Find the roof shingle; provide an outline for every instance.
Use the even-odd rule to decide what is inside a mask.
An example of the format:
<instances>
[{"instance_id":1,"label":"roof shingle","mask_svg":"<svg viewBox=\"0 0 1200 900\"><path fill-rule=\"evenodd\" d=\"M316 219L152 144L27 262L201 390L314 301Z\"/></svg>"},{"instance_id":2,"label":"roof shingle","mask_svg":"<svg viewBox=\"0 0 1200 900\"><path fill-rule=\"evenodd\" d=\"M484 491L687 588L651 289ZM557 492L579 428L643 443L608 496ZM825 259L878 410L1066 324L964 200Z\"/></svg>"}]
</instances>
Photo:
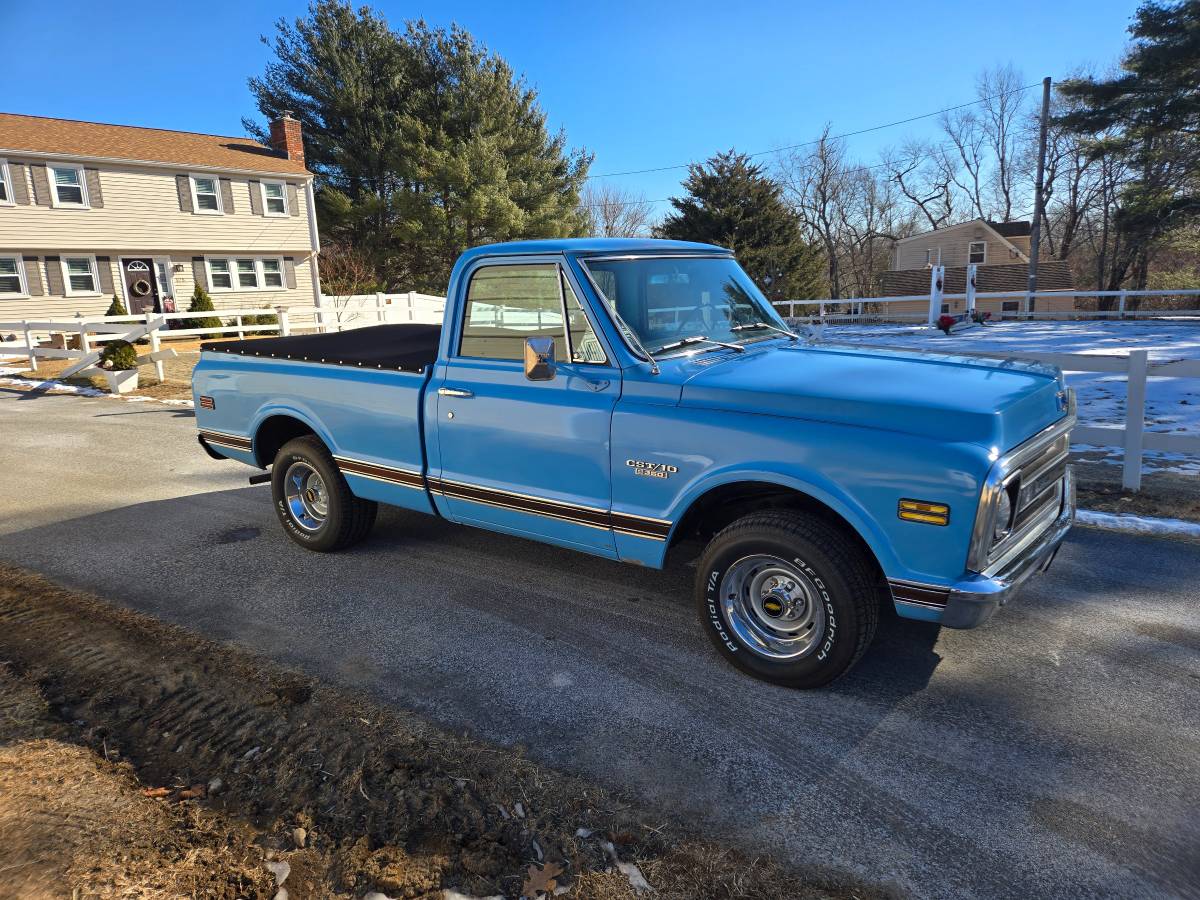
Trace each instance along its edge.
<instances>
[{"instance_id":1,"label":"roof shingle","mask_svg":"<svg viewBox=\"0 0 1200 900\"><path fill-rule=\"evenodd\" d=\"M249 138L221 136L130 126L115 125L5 113L0 113L0 151L12 151L34 155L40 153L221 168L278 174L309 174L302 161L289 159L284 155Z\"/></svg>"},{"instance_id":2,"label":"roof shingle","mask_svg":"<svg viewBox=\"0 0 1200 900\"><path fill-rule=\"evenodd\" d=\"M1008 292L1025 290L1028 282L1028 266L1023 263L998 265L981 265L977 267L976 290L980 292ZM925 268L883 272L881 296L909 296L927 294L930 289L930 270ZM1040 262L1038 269L1038 290L1069 290L1074 288L1073 278L1069 264L1062 260L1045 260ZM964 294L966 286L966 266L945 268L944 293Z\"/></svg>"}]
</instances>

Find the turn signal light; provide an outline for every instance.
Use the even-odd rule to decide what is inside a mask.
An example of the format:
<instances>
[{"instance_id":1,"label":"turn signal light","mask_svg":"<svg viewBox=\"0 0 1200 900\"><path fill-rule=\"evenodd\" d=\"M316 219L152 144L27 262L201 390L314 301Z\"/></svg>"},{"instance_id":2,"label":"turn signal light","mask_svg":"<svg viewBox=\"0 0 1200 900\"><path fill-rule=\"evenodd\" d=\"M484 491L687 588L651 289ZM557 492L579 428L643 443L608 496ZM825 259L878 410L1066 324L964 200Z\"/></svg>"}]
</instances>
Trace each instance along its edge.
<instances>
[{"instance_id":1,"label":"turn signal light","mask_svg":"<svg viewBox=\"0 0 1200 900\"><path fill-rule=\"evenodd\" d=\"M918 500L906 499L900 499L898 509L898 515L900 519L928 524L943 526L948 525L950 510L949 505Z\"/></svg>"}]
</instances>

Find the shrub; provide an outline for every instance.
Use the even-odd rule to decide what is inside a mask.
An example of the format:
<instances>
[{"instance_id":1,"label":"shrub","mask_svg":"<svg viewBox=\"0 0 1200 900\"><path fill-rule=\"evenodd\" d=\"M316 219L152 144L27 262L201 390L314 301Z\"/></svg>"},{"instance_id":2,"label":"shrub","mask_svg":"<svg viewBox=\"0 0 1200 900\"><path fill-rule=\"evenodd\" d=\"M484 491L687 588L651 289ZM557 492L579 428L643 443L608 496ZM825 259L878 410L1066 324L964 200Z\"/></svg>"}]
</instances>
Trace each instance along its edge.
<instances>
[{"instance_id":1,"label":"shrub","mask_svg":"<svg viewBox=\"0 0 1200 900\"><path fill-rule=\"evenodd\" d=\"M107 344L101 352L100 359L102 367L117 371L123 371L137 368L137 353L132 344L123 340L115 340Z\"/></svg>"},{"instance_id":2,"label":"shrub","mask_svg":"<svg viewBox=\"0 0 1200 900\"><path fill-rule=\"evenodd\" d=\"M127 310L118 296L115 293L112 302L106 311L105 316L123 316L128 315Z\"/></svg>"},{"instance_id":3,"label":"shrub","mask_svg":"<svg viewBox=\"0 0 1200 900\"><path fill-rule=\"evenodd\" d=\"M216 311L211 298L203 287L197 282L187 312L192 313L211 313ZM184 328L222 328L222 320L214 315L179 320Z\"/></svg>"},{"instance_id":4,"label":"shrub","mask_svg":"<svg viewBox=\"0 0 1200 900\"><path fill-rule=\"evenodd\" d=\"M951 328L958 322L953 316L947 315L941 315L937 321L937 327L943 331L947 335L949 335Z\"/></svg>"}]
</instances>

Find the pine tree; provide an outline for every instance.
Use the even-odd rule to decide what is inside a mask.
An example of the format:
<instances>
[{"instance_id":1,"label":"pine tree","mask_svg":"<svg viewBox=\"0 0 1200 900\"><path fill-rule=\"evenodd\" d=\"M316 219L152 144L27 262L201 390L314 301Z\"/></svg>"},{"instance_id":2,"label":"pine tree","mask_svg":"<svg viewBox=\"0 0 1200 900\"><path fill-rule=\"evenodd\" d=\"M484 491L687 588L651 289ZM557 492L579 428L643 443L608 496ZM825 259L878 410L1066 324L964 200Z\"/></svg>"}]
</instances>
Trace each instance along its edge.
<instances>
[{"instance_id":1,"label":"pine tree","mask_svg":"<svg viewBox=\"0 0 1200 900\"><path fill-rule=\"evenodd\" d=\"M1122 188L1115 223L1120 236L1119 248L1109 268L1108 286L1117 287L1131 274L1136 288L1146 287L1150 253L1174 231L1200 220L1200 0L1175 3L1147 2L1138 9L1129 32L1134 39L1121 63L1122 72L1109 79L1072 79L1058 86L1063 96L1072 102L1072 110L1057 120L1069 130L1093 138L1092 151L1097 157L1112 156L1124 160L1134 175Z\"/></svg>"},{"instance_id":2,"label":"pine tree","mask_svg":"<svg viewBox=\"0 0 1200 900\"><path fill-rule=\"evenodd\" d=\"M368 8L355 9L337 0L317 0L303 19L279 22L272 59L262 77L249 80L260 112L269 119L288 109L303 123L307 163L318 174L318 211L322 234L364 251L385 286L442 292L455 258L470 245L514 239L582 234L587 224L577 202L590 157L567 148L564 133L550 134L535 92L501 59L456 25L448 31L412 21L401 34ZM247 120L246 128L261 136L262 128Z\"/></svg>"},{"instance_id":3,"label":"pine tree","mask_svg":"<svg viewBox=\"0 0 1200 900\"><path fill-rule=\"evenodd\" d=\"M657 230L659 237L715 244L732 249L747 273L771 301L813 298L823 289L821 257L804 238L798 217L783 200L781 187L745 155L731 150L714 156L704 164L692 164L683 185L689 195L670 199L676 211L666 217Z\"/></svg>"},{"instance_id":4,"label":"pine tree","mask_svg":"<svg viewBox=\"0 0 1200 900\"><path fill-rule=\"evenodd\" d=\"M207 291L197 282L187 312L196 313L215 312L215 307ZM203 316L195 318L189 318L181 320L182 328L220 328L222 324L221 318L214 316Z\"/></svg>"}]
</instances>

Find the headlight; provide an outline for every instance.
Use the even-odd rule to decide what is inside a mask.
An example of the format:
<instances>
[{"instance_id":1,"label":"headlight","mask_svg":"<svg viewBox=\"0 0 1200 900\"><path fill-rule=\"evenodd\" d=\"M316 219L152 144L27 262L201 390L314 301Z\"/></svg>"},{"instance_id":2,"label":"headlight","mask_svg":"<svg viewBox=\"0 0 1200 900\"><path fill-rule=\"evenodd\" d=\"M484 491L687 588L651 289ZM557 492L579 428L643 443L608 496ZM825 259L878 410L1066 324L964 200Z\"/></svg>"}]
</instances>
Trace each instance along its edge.
<instances>
[{"instance_id":1,"label":"headlight","mask_svg":"<svg viewBox=\"0 0 1200 900\"><path fill-rule=\"evenodd\" d=\"M997 503L993 540L997 543L1007 537L1011 530L1012 508L1012 503L1008 489L1000 491L1000 497Z\"/></svg>"}]
</instances>

